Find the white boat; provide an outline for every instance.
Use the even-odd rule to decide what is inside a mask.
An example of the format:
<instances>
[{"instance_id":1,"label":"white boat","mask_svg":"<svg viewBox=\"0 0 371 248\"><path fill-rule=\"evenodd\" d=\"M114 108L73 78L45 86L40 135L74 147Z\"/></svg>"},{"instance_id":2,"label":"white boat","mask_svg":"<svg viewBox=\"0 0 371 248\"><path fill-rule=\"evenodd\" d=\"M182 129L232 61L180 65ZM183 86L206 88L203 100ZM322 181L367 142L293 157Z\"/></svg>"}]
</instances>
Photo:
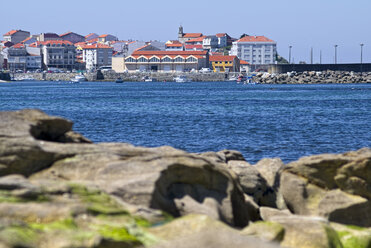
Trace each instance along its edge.
<instances>
[{"instance_id":1,"label":"white boat","mask_svg":"<svg viewBox=\"0 0 371 248\"><path fill-rule=\"evenodd\" d=\"M174 78L175 83L176 82L181 83L191 82L192 80L187 78L185 75L180 75Z\"/></svg>"},{"instance_id":2,"label":"white boat","mask_svg":"<svg viewBox=\"0 0 371 248\"><path fill-rule=\"evenodd\" d=\"M86 77L85 76L81 74L82 75L77 75L73 78L70 80L74 83L77 83L87 81Z\"/></svg>"},{"instance_id":3,"label":"white boat","mask_svg":"<svg viewBox=\"0 0 371 248\"><path fill-rule=\"evenodd\" d=\"M231 81L236 82L238 78L239 77L233 76L229 78L228 81Z\"/></svg>"},{"instance_id":4,"label":"white boat","mask_svg":"<svg viewBox=\"0 0 371 248\"><path fill-rule=\"evenodd\" d=\"M144 76L142 79L142 81L147 82L156 82L158 81L154 78L148 76Z\"/></svg>"}]
</instances>

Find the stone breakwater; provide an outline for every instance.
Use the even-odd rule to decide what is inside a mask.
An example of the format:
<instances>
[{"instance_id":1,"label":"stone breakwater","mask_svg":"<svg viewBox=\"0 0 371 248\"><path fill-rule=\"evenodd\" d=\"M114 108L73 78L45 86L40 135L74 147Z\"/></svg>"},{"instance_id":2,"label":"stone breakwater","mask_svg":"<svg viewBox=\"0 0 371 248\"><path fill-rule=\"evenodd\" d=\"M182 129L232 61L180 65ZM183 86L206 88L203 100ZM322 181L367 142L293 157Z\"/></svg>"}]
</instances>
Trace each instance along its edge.
<instances>
[{"instance_id":1,"label":"stone breakwater","mask_svg":"<svg viewBox=\"0 0 371 248\"><path fill-rule=\"evenodd\" d=\"M198 247L202 248L223 247L262 248L279 247L306 248L311 247L348 248L352 247L369 248L371 243L371 149L367 148L342 154L325 154L301 158L297 161L285 165L279 158L270 159L266 158L253 165L247 162L239 151L227 150L194 154L168 147L148 148L121 143L106 143L94 144L86 138L72 130L73 122L57 117L49 116L39 110L23 110L15 112L0 112L0 247L39 247L43 248L82 247L172 247L183 248Z\"/></svg>"},{"instance_id":2,"label":"stone breakwater","mask_svg":"<svg viewBox=\"0 0 371 248\"><path fill-rule=\"evenodd\" d=\"M291 72L279 74L273 74L258 72L253 79L254 82L265 84L322 84L345 83L371 83L371 72L357 73L353 72L335 71L325 71L321 72L311 71L307 71L303 72Z\"/></svg>"}]
</instances>

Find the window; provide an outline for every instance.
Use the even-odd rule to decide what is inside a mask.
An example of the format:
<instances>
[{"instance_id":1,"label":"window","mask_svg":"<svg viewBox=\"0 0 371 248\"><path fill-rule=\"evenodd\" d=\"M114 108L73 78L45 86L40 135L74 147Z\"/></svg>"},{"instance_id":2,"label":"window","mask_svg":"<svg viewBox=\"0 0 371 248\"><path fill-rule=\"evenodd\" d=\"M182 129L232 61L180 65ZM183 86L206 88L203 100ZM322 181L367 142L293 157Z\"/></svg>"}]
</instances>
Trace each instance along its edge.
<instances>
[{"instance_id":1,"label":"window","mask_svg":"<svg viewBox=\"0 0 371 248\"><path fill-rule=\"evenodd\" d=\"M146 62L149 60L147 59L143 57L142 57L137 61L140 62Z\"/></svg>"},{"instance_id":2,"label":"window","mask_svg":"<svg viewBox=\"0 0 371 248\"><path fill-rule=\"evenodd\" d=\"M162 59L162 62L171 62L172 60L168 57L166 57Z\"/></svg>"},{"instance_id":3,"label":"window","mask_svg":"<svg viewBox=\"0 0 371 248\"><path fill-rule=\"evenodd\" d=\"M127 62L136 62L136 60L134 58L130 57L125 60Z\"/></svg>"},{"instance_id":4,"label":"window","mask_svg":"<svg viewBox=\"0 0 371 248\"><path fill-rule=\"evenodd\" d=\"M150 60L150 62L160 62L160 60L156 57L152 57Z\"/></svg>"},{"instance_id":5,"label":"window","mask_svg":"<svg viewBox=\"0 0 371 248\"><path fill-rule=\"evenodd\" d=\"M186 62L196 62L197 60L197 59L193 57L190 57L186 59Z\"/></svg>"},{"instance_id":6,"label":"window","mask_svg":"<svg viewBox=\"0 0 371 248\"><path fill-rule=\"evenodd\" d=\"M178 57L173 61L178 62L184 62L184 59L180 57Z\"/></svg>"}]
</instances>

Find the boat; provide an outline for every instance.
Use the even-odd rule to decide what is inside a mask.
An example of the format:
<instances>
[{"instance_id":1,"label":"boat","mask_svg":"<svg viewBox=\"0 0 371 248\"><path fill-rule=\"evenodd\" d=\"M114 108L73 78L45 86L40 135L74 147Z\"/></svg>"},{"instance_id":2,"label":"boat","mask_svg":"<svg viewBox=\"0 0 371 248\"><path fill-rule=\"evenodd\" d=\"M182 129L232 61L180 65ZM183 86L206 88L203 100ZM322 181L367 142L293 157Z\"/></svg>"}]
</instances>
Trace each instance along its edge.
<instances>
[{"instance_id":1,"label":"boat","mask_svg":"<svg viewBox=\"0 0 371 248\"><path fill-rule=\"evenodd\" d=\"M191 82L192 80L187 78L185 75L180 75L174 78L175 83L176 82L181 83Z\"/></svg>"},{"instance_id":2,"label":"boat","mask_svg":"<svg viewBox=\"0 0 371 248\"><path fill-rule=\"evenodd\" d=\"M157 82L157 80L153 78L148 76L144 76L142 79L142 81L147 82Z\"/></svg>"},{"instance_id":3,"label":"boat","mask_svg":"<svg viewBox=\"0 0 371 248\"><path fill-rule=\"evenodd\" d=\"M75 83L79 83L82 82L87 81L86 77L84 75L80 74L81 75L76 75L75 77L71 79L71 82Z\"/></svg>"},{"instance_id":4,"label":"boat","mask_svg":"<svg viewBox=\"0 0 371 248\"><path fill-rule=\"evenodd\" d=\"M237 78L236 82L237 80L237 83L245 83L247 81L247 77L242 75L241 75Z\"/></svg>"},{"instance_id":5,"label":"boat","mask_svg":"<svg viewBox=\"0 0 371 248\"><path fill-rule=\"evenodd\" d=\"M123 83L123 79L120 77L116 79L115 83Z\"/></svg>"},{"instance_id":6,"label":"boat","mask_svg":"<svg viewBox=\"0 0 371 248\"><path fill-rule=\"evenodd\" d=\"M236 82L238 78L235 76L233 76L229 78L228 81Z\"/></svg>"}]
</instances>

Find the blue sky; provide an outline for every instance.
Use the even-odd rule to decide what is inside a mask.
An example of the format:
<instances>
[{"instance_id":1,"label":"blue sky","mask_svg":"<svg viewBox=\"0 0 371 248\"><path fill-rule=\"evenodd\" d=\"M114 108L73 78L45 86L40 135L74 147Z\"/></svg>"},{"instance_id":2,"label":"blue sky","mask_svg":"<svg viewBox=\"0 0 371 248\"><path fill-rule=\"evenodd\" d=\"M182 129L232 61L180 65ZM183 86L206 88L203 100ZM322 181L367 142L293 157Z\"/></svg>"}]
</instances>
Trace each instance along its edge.
<instances>
[{"instance_id":1,"label":"blue sky","mask_svg":"<svg viewBox=\"0 0 371 248\"><path fill-rule=\"evenodd\" d=\"M1 20L0 31L2 35L12 29L21 29L29 31L34 34L44 32L50 32L63 33L67 31L72 31L85 35L91 32L95 32L99 34L108 33L114 34L121 39L158 40L164 41L177 38L178 26L182 24L185 32L201 32L205 34L213 34L225 31L233 37L239 37L243 32L252 35L264 35L276 41L278 49L278 53L287 58L288 54L288 46L292 45L292 59L297 63L301 61L310 62L310 50L313 46L315 63L319 62L319 54L322 49L322 63L330 63L334 61L334 44L338 44L338 63L355 63L360 61L360 43L364 43L363 55L363 62L371 62L371 0L277 0L253 1L249 0L215 1L187 0L183 1L165 0L152 1L148 0L137 1L115 0L66 0L62 1L44 0L18 0L14 7L11 1L6 1L1 4Z\"/></svg>"}]
</instances>

